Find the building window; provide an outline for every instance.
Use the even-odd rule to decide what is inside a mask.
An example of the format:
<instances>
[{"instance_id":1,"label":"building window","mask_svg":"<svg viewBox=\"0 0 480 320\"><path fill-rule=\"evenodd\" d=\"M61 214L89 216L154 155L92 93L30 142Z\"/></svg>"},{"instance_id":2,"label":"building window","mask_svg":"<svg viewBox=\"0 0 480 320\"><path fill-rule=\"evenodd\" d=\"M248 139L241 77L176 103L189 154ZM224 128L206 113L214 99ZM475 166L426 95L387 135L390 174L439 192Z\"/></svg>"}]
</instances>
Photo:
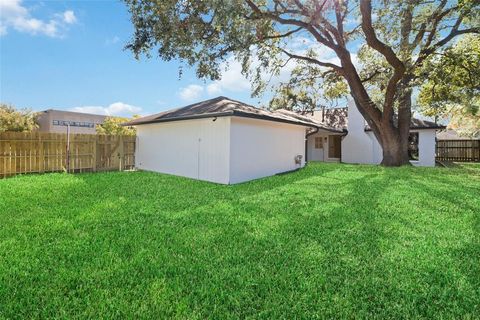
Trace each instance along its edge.
<instances>
[{"instance_id":1,"label":"building window","mask_svg":"<svg viewBox=\"0 0 480 320\"><path fill-rule=\"evenodd\" d=\"M53 120L53 125L63 126L67 126L69 125L72 127L79 127L94 128L95 126L95 124L94 123L86 122L68 121L58 120Z\"/></svg>"},{"instance_id":2,"label":"building window","mask_svg":"<svg viewBox=\"0 0 480 320\"><path fill-rule=\"evenodd\" d=\"M419 159L419 147L418 149L419 141L419 136L418 132L413 132L409 134L408 147L408 152L410 161L411 160L418 161Z\"/></svg>"},{"instance_id":3,"label":"building window","mask_svg":"<svg viewBox=\"0 0 480 320\"><path fill-rule=\"evenodd\" d=\"M315 137L315 149L323 149L323 138L321 137Z\"/></svg>"}]
</instances>

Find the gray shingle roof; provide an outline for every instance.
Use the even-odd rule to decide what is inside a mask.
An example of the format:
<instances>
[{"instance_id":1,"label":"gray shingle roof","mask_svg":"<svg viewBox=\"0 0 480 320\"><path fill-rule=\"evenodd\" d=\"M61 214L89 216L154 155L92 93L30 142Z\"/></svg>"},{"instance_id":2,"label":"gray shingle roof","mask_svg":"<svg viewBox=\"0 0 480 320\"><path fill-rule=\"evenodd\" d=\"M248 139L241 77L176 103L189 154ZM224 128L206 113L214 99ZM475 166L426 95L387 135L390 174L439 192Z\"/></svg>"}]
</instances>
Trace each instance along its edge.
<instances>
[{"instance_id":1,"label":"gray shingle roof","mask_svg":"<svg viewBox=\"0 0 480 320\"><path fill-rule=\"evenodd\" d=\"M254 107L250 105L221 96L216 98L196 103L180 108L170 110L133 120L123 124L125 126L136 126L145 124L183 120L195 119L211 117L234 116L259 119L287 123L309 127L318 127L335 132L339 131L308 117L299 115L294 112L286 111L288 110L270 111Z\"/></svg>"},{"instance_id":2,"label":"gray shingle roof","mask_svg":"<svg viewBox=\"0 0 480 320\"><path fill-rule=\"evenodd\" d=\"M323 110L314 110L317 112L321 112L322 114L321 118L323 121L317 120L328 126L339 129L347 129L348 125L348 108L344 107L342 108L332 108ZM437 124L431 121L414 118L412 116L410 127L412 129L441 129L445 128L445 126ZM372 130L367 124L364 129L367 131ZM397 121L396 116L394 121Z\"/></svg>"},{"instance_id":3,"label":"gray shingle roof","mask_svg":"<svg viewBox=\"0 0 480 320\"><path fill-rule=\"evenodd\" d=\"M446 127L443 125L437 124L434 122L426 120L424 120L412 117L411 120L410 125L410 129L443 129ZM367 124L365 128L366 131L370 131L371 129ZM398 120L396 116L395 116L393 121L396 124Z\"/></svg>"}]
</instances>

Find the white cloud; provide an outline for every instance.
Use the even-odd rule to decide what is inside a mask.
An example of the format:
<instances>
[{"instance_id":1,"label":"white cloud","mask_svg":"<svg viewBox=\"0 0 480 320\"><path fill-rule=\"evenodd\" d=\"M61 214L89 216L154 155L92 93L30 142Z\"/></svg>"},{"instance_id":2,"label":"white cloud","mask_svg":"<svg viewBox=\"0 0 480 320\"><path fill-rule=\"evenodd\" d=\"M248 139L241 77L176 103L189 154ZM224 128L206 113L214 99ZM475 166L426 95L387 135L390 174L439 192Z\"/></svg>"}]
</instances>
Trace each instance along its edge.
<instances>
[{"instance_id":1,"label":"white cloud","mask_svg":"<svg viewBox=\"0 0 480 320\"><path fill-rule=\"evenodd\" d=\"M247 92L251 92L251 83L242 73L242 68L241 63L235 60L234 56L230 56L219 68L223 70L220 80L214 81L205 86L195 84L182 89L180 92L182 99L191 101L199 98L205 91L210 97L221 95L229 96L229 93ZM316 53L319 60L340 65L340 62L334 51L323 45L319 44L311 39L304 37L299 37L294 39L288 46L287 50L298 55L305 55L310 48ZM281 69L279 74L273 76L265 70L261 76L263 81L268 82L270 87L274 87L283 82L287 82L291 75L292 70L298 65L298 61L291 60ZM359 66L358 58L356 53L352 53L351 58L355 66ZM258 60L254 58L251 64L252 70L261 64Z\"/></svg>"},{"instance_id":2,"label":"white cloud","mask_svg":"<svg viewBox=\"0 0 480 320\"><path fill-rule=\"evenodd\" d=\"M179 94L180 98L185 101L192 101L197 99L200 98L204 91L204 87L200 85L192 84L188 86L180 89Z\"/></svg>"},{"instance_id":3,"label":"white cloud","mask_svg":"<svg viewBox=\"0 0 480 320\"><path fill-rule=\"evenodd\" d=\"M106 107L100 106L88 106L76 107L69 109L71 111L85 113L99 114L113 116L129 116L140 113L142 110L142 108L121 102L115 102Z\"/></svg>"},{"instance_id":4,"label":"white cloud","mask_svg":"<svg viewBox=\"0 0 480 320\"><path fill-rule=\"evenodd\" d=\"M208 94L212 96L215 95L220 94L222 91L221 84L220 86L219 82L215 82L210 84L209 84L206 89Z\"/></svg>"},{"instance_id":5,"label":"white cloud","mask_svg":"<svg viewBox=\"0 0 480 320\"><path fill-rule=\"evenodd\" d=\"M72 10L68 10L63 13L63 21L68 24L72 24L76 22L77 20L77 19L73 11Z\"/></svg>"},{"instance_id":6,"label":"white cloud","mask_svg":"<svg viewBox=\"0 0 480 320\"><path fill-rule=\"evenodd\" d=\"M67 24L72 24L76 22L76 18L74 13L72 10L68 10L61 14L55 14L52 19L42 20L32 17L29 9L22 5L22 0L0 0L0 36L8 33L8 29L12 28L20 32L28 33L33 35L42 34L52 37L60 37Z\"/></svg>"},{"instance_id":7,"label":"white cloud","mask_svg":"<svg viewBox=\"0 0 480 320\"><path fill-rule=\"evenodd\" d=\"M225 91L236 92L243 92L251 90L251 86L249 80L241 73L242 69L241 63L235 60L233 56L231 56L220 67L223 71L220 80L215 81L207 87L207 92L211 95L217 95Z\"/></svg>"}]
</instances>

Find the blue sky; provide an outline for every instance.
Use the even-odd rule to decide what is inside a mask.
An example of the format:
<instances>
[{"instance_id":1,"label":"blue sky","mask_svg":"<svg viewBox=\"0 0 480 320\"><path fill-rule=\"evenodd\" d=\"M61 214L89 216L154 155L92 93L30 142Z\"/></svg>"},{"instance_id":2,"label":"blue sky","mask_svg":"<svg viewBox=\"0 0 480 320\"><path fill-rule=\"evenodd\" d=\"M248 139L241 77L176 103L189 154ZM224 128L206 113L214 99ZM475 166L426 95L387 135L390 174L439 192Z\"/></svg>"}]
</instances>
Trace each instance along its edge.
<instances>
[{"instance_id":1,"label":"blue sky","mask_svg":"<svg viewBox=\"0 0 480 320\"><path fill-rule=\"evenodd\" d=\"M241 77L238 64L234 64L221 81L213 83L200 80L195 77L193 70L186 68L180 81L178 74L179 63L175 61L165 62L158 58L135 60L131 53L122 49L133 30L126 7L121 1L40 1L0 0L0 101L20 107L27 107L38 111L51 108L58 109L127 116L135 113L145 115L221 95L258 105L259 99L251 99L249 83Z\"/></svg>"}]
</instances>

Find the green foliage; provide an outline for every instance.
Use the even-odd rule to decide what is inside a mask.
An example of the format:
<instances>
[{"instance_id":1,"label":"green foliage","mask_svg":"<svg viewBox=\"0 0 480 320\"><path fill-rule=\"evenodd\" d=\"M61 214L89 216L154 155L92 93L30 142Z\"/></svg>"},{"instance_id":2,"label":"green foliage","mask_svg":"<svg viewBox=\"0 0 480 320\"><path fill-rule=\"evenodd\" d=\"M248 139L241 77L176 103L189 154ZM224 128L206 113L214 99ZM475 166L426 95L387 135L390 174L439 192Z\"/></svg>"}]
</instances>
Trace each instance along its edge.
<instances>
[{"instance_id":1,"label":"green foliage","mask_svg":"<svg viewBox=\"0 0 480 320\"><path fill-rule=\"evenodd\" d=\"M327 1L320 6L318 1L293 1L237 0L227 1L219 0L189 1L167 0L162 1L142 0L124 0L129 7L135 31L132 41L126 46L138 57L143 54L150 56L153 50L164 60L178 59L196 68L197 77L215 80L220 78L223 67L228 67L227 60L232 56L242 64L243 73L251 79L253 87L253 95L258 95L268 88L278 91L272 102L272 107L277 107L278 103L285 101L289 107L298 104L299 110L318 101L319 92L328 96L331 89L335 100L341 94L345 95L346 83L335 81L335 88L329 88L328 70L333 71L337 77L347 78L338 69L332 70L333 63L324 60L326 52L338 58L357 53L361 63L357 70L365 86L374 92L372 99L381 110L388 82L393 74L393 67L386 57L367 43L359 23L363 19L357 2ZM441 47L433 47L451 27L451 21L461 16L459 26L478 26L479 6L476 1L465 1L446 3L418 0L414 1L389 1L377 2L373 5L372 14L375 18L372 24L377 37L393 50L394 54L405 64L407 76L415 71L420 63L414 63L417 56L422 58ZM295 62L310 72L310 79L305 79L269 86L269 79L279 75L288 62ZM298 76L298 68L294 68L291 74L292 79ZM338 33L345 43L338 42ZM337 13L342 17L340 21L335 19ZM317 64L318 60L328 64ZM341 30L334 29L341 24Z\"/></svg>"},{"instance_id":2,"label":"green foliage","mask_svg":"<svg viewBox=\"0 0 480 320\"><path fill-rule=\"evenodd\" d=\"M129 135L133 136L137 134L135 128L122 126L122 124L132 119L127 118L118 117L107 117L103 123L99 125L97 125L96 130L97 134L116 135ZM133 119L140 117L135 115Z\"/></svg>"},{"instance_id":3,"label":"green foliage","mask_svg":"<svg viewBox=\"0 0 480 320\"><path fill-rule=\"evenodd\" d=\"M480 138L480 120L479 99L477 98L477 103L465 107L460 105L452 107L449 110L450 117L449 119L448 128L455 130L459 135L472 138Z\"/></svg>"},{"instance_id":4,"label":"green foliage","mask_svg":"<svg viewBox=\"0 0 480 320\"><path fill-rule=\"evenodd\" d=\"M275 319L360 318L399 319L408 318L437 319L475 319L480 313L480 248L479 244L480 208L480 166L456 169L407 167L385 168L371 165L313 164L297 172L231 186L226 186L148 172L114 172L70 175L66 174L32 175L0 180L0 318L55 318L230 319Z\"/></svg>"},{"instance_id":5,"label":"green foliage","mask_svg":"<svg viewBox=\"0 0 480 320\"><path fill-rule=\"evenodd\" d=\"M421 71L426 81L421 85L418 102L422 111L425 115L443 118L452 119L450 127L454 128L467 135L475 136L479 134L480 130L480 36L466 36L450 48L435 56L426 63Z\"/></svg>"},{"instance_id":6,"label":"green foliage","mask_svg":"<svg viewBox=\"0 0 480 320\"><path fill-rule=\"evenodd\" d=\"M28 109L16 109L14 106L2 103L0 103L0 132L10 131L21 132L29 132L37 128L38 128L37 119L37 113L33 112Z\"/></svg>"},{"instance_id":7,"label":"green foliage","mask_svg":"<svg viewBox=\"0 0 480 320\"><path fill-rule=\"evenodd\" d=\"M479 103L478 97L480 96L480 36L466 36L451 47L440 53L432 59L427 62L421 71L427 79L422 85L419 97L419 103L423 107L426 114L441 115L446 112L448 113L448 106L453 105L464 105L468 108Z\"/></svg>"},{"instance_id":8,"label":"green foliage","mask_svg":"<svg viewBox=\"0 0 480 320\"><path fill-rule=\"evenodd\" d=\"M447 1L413 0L372 1L318 0L297 1L283 0L206 0L202 1L184 0L124 0L129 7L135 32L127 47L138 57L143 54L150 55L153 50L164 60L178 59L195 68L198 77L213 80L220 79L222 69L227 67L232 58L241 63L243 72L252 82L252 96L277 88L275 79L282 78L292 67L292 63L309 66L310 79L280 84L271 104L272 108L284 107L301 110L310 109L320 102L319 97L345 95L347 87L357 106L383 147L384 165L402 165L408 162L405 145L408 141L413 89L422 79L418 79L418 70L434 54L451 45L454 39L466 34L480 34L480 2L471 0ZM331 83L327 76L333 73L342 80ZM295 79L296 67L290 77ZM398 121L394 121L396 112ZM360 56L360 63L355 59Z\"/></svg>"},{"instance_id":9,"label":"green foliage","mask_svg":"<svg viewBox=\"0 0 480 320\"><path fill-rule=\"evenodd\" d=\"M270 109L283 109L299 111L303 113L317 109L320 107L332 107L338 105L338 101L343 98L348 94L348 86L344 79L334 72L323 71L309 63L301 62L292 70L288 81L280 83L275 90L275 94L270 103Z\"/></svg>"}]
</instances>

